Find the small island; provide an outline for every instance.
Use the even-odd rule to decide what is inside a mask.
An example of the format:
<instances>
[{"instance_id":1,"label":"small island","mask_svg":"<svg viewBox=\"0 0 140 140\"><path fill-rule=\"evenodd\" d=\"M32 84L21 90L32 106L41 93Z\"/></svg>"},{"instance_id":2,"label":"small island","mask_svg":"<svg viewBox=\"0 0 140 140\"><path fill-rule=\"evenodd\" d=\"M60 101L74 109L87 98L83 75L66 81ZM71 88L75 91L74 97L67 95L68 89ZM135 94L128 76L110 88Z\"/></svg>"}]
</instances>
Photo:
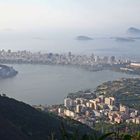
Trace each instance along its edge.
<instances>
[{"instance_id":1,"label":"small island","mask_svg":"<svg viewBox=\"0 0 140 140\"><path fill-rule=\"evenodd\" d=\"M135 35L140 35L140 29L134 27L130 27L127 31L127 33Z\"/></svg>"},{"instance_id":2,"label":"small island","mask_svg":"<svg viewBox=\"0 0 140 140\"><path fill-rule=\"evenodd\" d=\"M118 37L114 38L116 40L114 41L121 42L134 42L136 41L132 38L126 37Z\"/></svg>"},{"instance_id":3,"label":"small island","mask_svg":"<svg viewBox=\"0 0 140 140\"><path fill-rule=\"evenodd\" d=\"M81 35L82 36L78 36L77 35L76 40L83 40L84 41L93 40L93 38L87 36Z\"/></svg>"},{"instance_id":4,"label":"small island","mask_svg":"<svg viewBox=\"0 0 140 140\"><path fill-rule=\"evenodd\" d=\"M0 79L2 79L16 76L18 74L18 70L17 72L13 67L10 67L6 65L0 65Z\"/></svg>"}]
</instances>

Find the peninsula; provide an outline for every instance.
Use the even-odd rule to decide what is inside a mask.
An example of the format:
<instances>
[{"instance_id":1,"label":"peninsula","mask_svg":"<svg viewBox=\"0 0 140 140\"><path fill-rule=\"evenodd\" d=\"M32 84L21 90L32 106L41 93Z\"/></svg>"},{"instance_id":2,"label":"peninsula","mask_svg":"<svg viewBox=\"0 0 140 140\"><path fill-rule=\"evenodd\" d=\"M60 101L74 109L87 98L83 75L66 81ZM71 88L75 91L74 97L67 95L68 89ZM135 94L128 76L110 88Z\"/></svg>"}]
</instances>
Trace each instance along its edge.
<instances>
[{"instance_id":1,"label":"peninsula","mask_svg":"<svg viewBox=\"0 0 140 140\"><path fill-rule=\"evenodd\" d=\"M17 71L12 67L10 67L6 65L0 65L0 79L12 77L17 75L18 71Z\"/></svg>"},{"instance_id":2,"label":"peninsula","mask_svg":"<svg viewBox=\"0 0 140 140\"><path fill-rule=\"evenodd\" d=\"M123 133L126 128L130 130L134 127L140 130L140 92L139 94L140 88L140 78L132 78L124 79L126 78L122 78L114 81L109 81L102 84L98 86L95 90L91 90L79 91L75 93L71 93L64 99L64 103L60 105L51 106L47 107L41 106L35 106L35 108L39 108L43 110L48 110L46 111L52 112L64 118L68 118L67 117L80 122L87 125L92 128L97 128L97 126L101 125L100 130L106 127L105 129L109 131L117 124L122 124L124 125L120 129Z\"/></svg>"}]
</instances>

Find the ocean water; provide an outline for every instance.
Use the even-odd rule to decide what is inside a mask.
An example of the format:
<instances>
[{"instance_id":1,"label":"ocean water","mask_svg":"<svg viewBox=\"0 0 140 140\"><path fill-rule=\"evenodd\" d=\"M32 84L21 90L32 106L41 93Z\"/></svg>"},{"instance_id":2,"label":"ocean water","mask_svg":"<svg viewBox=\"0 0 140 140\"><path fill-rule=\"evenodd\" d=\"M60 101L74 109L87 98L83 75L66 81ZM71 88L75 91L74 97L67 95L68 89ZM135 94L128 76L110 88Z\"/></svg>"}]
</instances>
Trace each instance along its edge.
<instances>
[{"instance_id":1,"label":"ocean water","mask_svg":"<svg viewBox=\"0 0 140 140\"><path fill-rule=\"evenodd\" d=\"M112 36L104 37L99 36L101 37L91 36L95 39L88 41L79 41L75 39L77 35L65 35L65 36L60 34L49 36L48 36L46 32L45 34L29 33L20 34L14 33L10 33L4 34L0 33L0 49L10 49L15 51L20 50L28 50L34 52L40 51L43 52L65 53L66 53L70 51L74 54L86 54L91 55L89 54L94 53L95 55L106 56L111 56L113 55L120 58L131 58L131 59L140 61L140 56L139 54L140 50L140 39L135 40L135 42L119 42L109 38Z\"/></svg>"}]
</instances>

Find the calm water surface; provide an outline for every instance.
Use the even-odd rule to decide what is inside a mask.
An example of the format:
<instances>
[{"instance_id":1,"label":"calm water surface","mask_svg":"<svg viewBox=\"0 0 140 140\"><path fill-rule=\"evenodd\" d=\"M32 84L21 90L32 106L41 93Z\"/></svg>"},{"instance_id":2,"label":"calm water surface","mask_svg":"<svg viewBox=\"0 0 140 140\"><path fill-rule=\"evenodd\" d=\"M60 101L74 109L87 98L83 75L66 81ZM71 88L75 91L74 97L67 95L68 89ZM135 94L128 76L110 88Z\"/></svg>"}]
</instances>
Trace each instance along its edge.
<instances>
[{"instance_id":1,"label":"calm water surface","mask_svg":"<svg viewBox=\"0 0 140 140\"><path fill-rule=\"evenodd\" d=\"M64 98L66 97L68 93L73 92L75 92L79 90L86 89L90 88L93 89L97 86L103 82L110 80L114 80L123 77L134 77L134 76L121 73L118 73L110 71L91 72L81 69L68 67L60 66L38 65L32 65L28 64L24 65L23 64L21 65L12 65L15 69L19 71L19 73L16 77L0 80L0 90L5 93L9 96L25 102L31 104L55 104L62 103Z\"/></svg>"}]
</instances>

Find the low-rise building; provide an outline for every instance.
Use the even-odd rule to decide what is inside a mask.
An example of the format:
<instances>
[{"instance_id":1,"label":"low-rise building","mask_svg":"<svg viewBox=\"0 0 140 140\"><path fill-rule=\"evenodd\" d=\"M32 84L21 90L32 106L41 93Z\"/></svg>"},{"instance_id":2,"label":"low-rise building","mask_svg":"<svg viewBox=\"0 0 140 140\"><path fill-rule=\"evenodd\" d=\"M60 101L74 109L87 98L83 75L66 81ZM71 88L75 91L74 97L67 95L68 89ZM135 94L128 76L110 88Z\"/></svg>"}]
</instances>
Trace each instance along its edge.
<instances>
[{"instance_id":1,"label":"low-rise building","mask_svg":"<svg viewBox=\"0 0 140 140\"><path fill-rule=\"evenodd\" d=\"M66 109L65 108L64 113L65 116L73 118L77 116L76 115L75 112L74 112L70 110Z\"/></svg>"},{"instance_id":2,"label":"low-rise building","mask_svg":"<svg viewBox=\"0 0 140 140\"><path fill-rule=\"evenodd\" d=\"M128 107L124 105L120 104L120 112L124 112L128 114L129 114L129 107Z\"/></svg>"},{"instance_id":3,"label":"low-rise building","mask_svg":"<svg viewBox=\"0 0 140 140\"><path fill-rule=\"evenodd\" d=\"M75 106L76 104L74 100L70 98L65 98L64 101L64 106L68 108Z\"/></svg>"},{"instance_id":4,"label":"low-rise building","mask_svg":"<svg viewBox=\"0 0 140 140\"><path fill-rule=\"evenodd\" d=\"M114 105L115 103L115 98L113 97L106 97L104 101L105 104L110 105Z\"/></svg>"}]
</instances>

